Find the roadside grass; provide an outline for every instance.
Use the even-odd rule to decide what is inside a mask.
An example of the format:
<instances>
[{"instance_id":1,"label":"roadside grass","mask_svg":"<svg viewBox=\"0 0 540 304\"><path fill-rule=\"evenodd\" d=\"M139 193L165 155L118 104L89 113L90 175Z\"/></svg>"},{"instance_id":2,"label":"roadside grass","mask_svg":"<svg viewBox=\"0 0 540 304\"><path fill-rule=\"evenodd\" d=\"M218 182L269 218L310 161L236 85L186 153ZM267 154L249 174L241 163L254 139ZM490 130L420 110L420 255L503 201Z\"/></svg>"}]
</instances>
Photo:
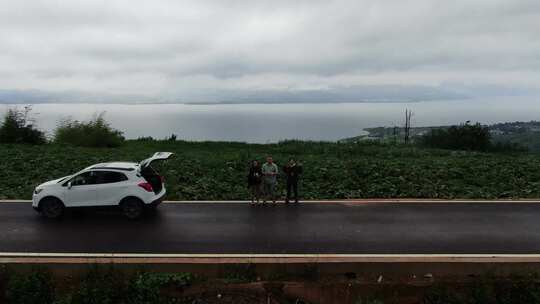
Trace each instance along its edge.
<instances>
[{"instance_id":1,"label":"roadside grass","mask_svg":"<svg viewBox=\"0 0 540 304\"><path fill-rule=\"evenodd\" d=\"M32 304L90 304L97 303L154 304L177 303L191 304L196 303L220 303L224 304L253 303L268 303L268 299L273 298L272 303L288 304L297 303L308 303L301 300L301 294L313 298L313 292L332 296L333 300L354 304L413 303L436 304L531 304L540 303L540 287L538 274L533 273L501 277L486 275L470 279L444 280L426 285L412 285L406 282L387 284L381 284L374 282L333 280L328 278L318 281L288 280L286 276L279 281L264 281L258 285L246 284L249 280L226 282L226 278L210 281L200 280L189 273L127 272L109 266L101 267L91 265L85 274L70 276L55 276L45 268L36 268L30 271L4 273L1 279L6 284L0 284L0 298L3 303ZM283 287L290 282L289 289ZM255 301L244 302L250 298ZM301 292L301 286L306 289Z\"/></svg>"},{"instance_id":2,"label":"roadside grass","mask_svg":"<svg viewBox=\"0 0 540 304\"><path fill-rule=\"evenodd\" d=\"M54 285L52 275L47 271L43 269L35 269L29 273L13 273L8 275L4 295L7 303L27 304L48 303L53 303L55 295Z\"/></svg>"},{"instance_id":3,"label":"roadside grass","mask_svg":"<svg viewBox=\"0 0 540 304\"><path fill-rule=\"evenodd\" d=\"M498 278L491 276L484 276L466 284L439 283L427 289L424 296L424 304L484 304L488 303L499 304L508 304L521 303L536 304L540 303L540 290L539 277L537 273L513 275L505 278Z\"/></svg>"},{"instance_id":4,"label":"roadside grass","mask_svg":"<svg viewBox=\"0 0 540 304\"><path fill-rule=\"evenodd\" d=\"M7 285L1 290L7 303L28 304L112 304L118 303L135 304L149 304L174 303L174 296L168 291L181 289L191 284L194 276L189 273L166 273L140 272L131 275L111 267L104 267L91 266L87 272L79 277L75 277L63 282L53 275L45 268L35 269L29 272L11 273L7 279Z\"/></svg>"},{"instance_id":5,"label":"roadside grass","mask_svg":"<svg viewBox=\"0 0 540 304\"><path fill-rule=\"evenodd\" d=\"M222 276L225 283L243 283L252 282L256 281L257 275L256 277L255 266L252 264L232 264L226 266L224 272Z\"/></svg>"},{"instance_id":6,"label":"roadside grass","mask_svg":"<svg viewBox=\"0 0 540 304\"><path fill-rule=\"evenodd\" d=\"M264 160L266 155L272 155L279 166L286 163L289 157L295 157L304 164L304 173L300 184L301 196L306 199L387 198L531 198L540 197L540 155L527 153L487 153L430 149L412 146L372 143L341 143L290 141L274 144L253 144L218 142L155 141L132 140L117 148L88 148L51 144L36 146L13 144L0 145L0 199L30 199L35 186L45 181L69 175L95 163L110 161L139 161L158 151L170 151L176 154L174 158L159 166L159 171L165 176L168 192L168 199L191 200L231 200L247 198L246 176L248 163L254 159ZM278 190L284 196L284 179L281 175Z\"/></svg>"}]
</instances>

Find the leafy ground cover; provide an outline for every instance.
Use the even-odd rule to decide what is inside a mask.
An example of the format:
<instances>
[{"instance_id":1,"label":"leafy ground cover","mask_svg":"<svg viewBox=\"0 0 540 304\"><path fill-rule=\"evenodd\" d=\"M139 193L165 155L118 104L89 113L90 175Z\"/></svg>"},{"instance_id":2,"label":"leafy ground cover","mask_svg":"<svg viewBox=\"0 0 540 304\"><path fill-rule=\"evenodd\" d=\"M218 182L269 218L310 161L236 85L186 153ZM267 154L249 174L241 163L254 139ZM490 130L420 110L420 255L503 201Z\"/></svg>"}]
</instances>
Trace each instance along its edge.
<instances>
[{"instance_id":1,"label":"leafy ground cover","mask_svg":"<svg viewBox=\"0 0 540 304\"><path fill-rule=\"evenodd\" d=\"M487 274L476 277L428 278L411 278L385 277L384 282L369 274L361 274L355 278L347 278L339 276L322 277L315 280L285 277L283 281L270 280L264 277L241 283L231 283L219 278L211 278L185 273L139 272L125 272L112 266L100 267L94 265L84 272L65 275L55 275L45 268L37 268L30 271L18 272L9 269L0 274L0 303L35 304L105 304L109 303L140 304L294 304L326 303L333 304L488 304L533 304L540 303L540 287L537 273L529 273L500 276Z\"/></svg>"},{"instance_id":2,"label":"leafy ground cover","mask_svg":"<svg viewBox=\"0 0 540 304\"><path fill-rule=\"evenodd\" d=\"M52 144L38 146L16 145L0 145L0 199L19 198L30 198L34 187L42 182L70 174L92 164L109 161L139 161L158 151L170 151L177 154L174 158L161 165L159 169L165 177L169 199L210 200L246 199L247 194L246 178L248 162L253 159L262 159L271 154L279 165L285 164L289 157L296 157L304 164L304 175L301 182L301 192L304 199L360 198L525 198L540 197L540 154L516 153L510 154L448 151L410 146L370 143L334 143L291 141L275 144L253 144L214 142L142 141L127 141L125 145L115 148L93 148L75 147ZM280 191L284 193L284 178L280 177Z\"/></svg>"}]
</instances>

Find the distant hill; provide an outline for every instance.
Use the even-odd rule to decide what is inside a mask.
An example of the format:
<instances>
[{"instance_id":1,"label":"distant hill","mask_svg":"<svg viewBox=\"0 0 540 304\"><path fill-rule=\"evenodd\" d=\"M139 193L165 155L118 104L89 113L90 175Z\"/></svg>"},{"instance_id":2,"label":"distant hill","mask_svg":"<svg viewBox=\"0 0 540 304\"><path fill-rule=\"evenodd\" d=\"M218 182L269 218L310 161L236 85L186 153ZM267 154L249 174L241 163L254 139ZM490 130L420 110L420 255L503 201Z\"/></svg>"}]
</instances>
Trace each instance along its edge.
<instances>
[{"instance_id":1,"label":"distant hill","mask_svg":"<svg viewBox=\"0 0 540 304\"><path fill-rule=\"evenodd\" d=\"M450 88L438 86L408 85L359 85L357 86L339 86L326 88L306 89L291 89L287 88L279 89L221 90L207 90L193 94L153 96L121 95L81 91L63 91L59 92L36 90L8 90L0 88L0 104L22 104L82 102L87 103L177 103L199 105L226 104L282 104L305 103L352 103L375 102L411 102L464 99L475 95L458 92Z\"/></svg>"},{"instance_id":2,"label":"distant hill","mask_svg":"<svg viewBox=\"0 0 540 304\"><path fill-rule=\"evenodd\" d=\"M441 87L419 86L383 85L366 85L364 86L336 87L325 89L297 90L261 90L245 91L240 93L236 92L221 92L222 97L221 101L200 103L200 102L187 103L190 104L279 104L302 103L369 103L404 102L411 102L464 99L472 96Z\"/></svg>"},{"instance_id":3,"label":"distant hill","mask_svg":"<svg viewBox=\"0 0 540 304\"><path fill-rule=\"evenodd\" d=\"M516 143L526 147L531 151L536 152L540 152L540 121L532 121L528 122L510 122L488 125L492 138L492 142L511 143ZM363 129L369 134L348 138L342 139L341 142L352 142L368 140L391 142L395 141L398 142L402 140L404 136L404 129L401 127L376 127ZM415 127L411 128L411 136L413 141L426 134L433 129L447 128L451 126L430 126L428 127Z\"/></svg>"}]
</instances>

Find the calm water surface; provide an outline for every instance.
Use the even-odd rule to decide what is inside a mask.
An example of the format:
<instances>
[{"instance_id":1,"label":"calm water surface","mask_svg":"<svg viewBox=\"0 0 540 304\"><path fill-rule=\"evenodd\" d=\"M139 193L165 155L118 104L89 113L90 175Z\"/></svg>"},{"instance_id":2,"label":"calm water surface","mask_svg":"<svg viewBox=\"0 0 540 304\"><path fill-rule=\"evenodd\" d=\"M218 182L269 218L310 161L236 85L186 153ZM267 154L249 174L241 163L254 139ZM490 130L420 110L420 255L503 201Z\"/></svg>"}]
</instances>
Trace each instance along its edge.
<instances>
[{"instance_id":1,"label":"calm water surface","mask_svg":"<svg viewBox=\"0 0 540 304\"><path fill-rule=\"evenodd\" d=\"M106 112L105 116L114 128L122 130L127 138L150 136L163 139L173 133L186 140L215 140L256 142L263 143L289 139L334 140L363 134L363 128L379 126L401 126L403 122L404 110L408 108L414 111L413 126L449 125L467 121L490 123L509 121L518 121L540 120L540 98L525 97L502 97L498 98L408 103L355 103L333 104L284 104L205 105L159 104L128 105L114 104L41 104L33 106L33 115L38 126L50 134L60 119L70 117L80 120L85 120L100 112ZM0 110L4 111L12 105L0 105Z\"/></svg>"}]
</instances>

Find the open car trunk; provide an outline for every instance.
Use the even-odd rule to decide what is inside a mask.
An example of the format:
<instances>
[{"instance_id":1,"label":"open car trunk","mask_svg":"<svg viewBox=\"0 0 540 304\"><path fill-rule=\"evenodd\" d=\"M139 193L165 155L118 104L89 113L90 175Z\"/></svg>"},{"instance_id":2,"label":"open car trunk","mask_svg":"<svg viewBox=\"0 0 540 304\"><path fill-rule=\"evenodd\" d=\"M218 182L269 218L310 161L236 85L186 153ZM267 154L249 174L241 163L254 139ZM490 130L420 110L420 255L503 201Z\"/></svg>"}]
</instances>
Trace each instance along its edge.
<instances>
[{"instance_id":1,"label":"open car trunk","mask_svg":"<svg viewBox=\"0 0 540 304\"><path fill-rule=\"evenodd\" d=\"M147 182L151 184L154 191L157 195L162 190L163 186L163 179L155 169L150 165L156 161L162 161L168 159L174 154L170 152L156 152L153 156L149 158L144 160L139 163L141 176L146 179Z\"/></svg>"},{"instance_id":2,"label":"open car trunk","mask_svg":"<svg viewBox=\"0 0 540 304\"><path fill-rule=\"evenodd\" d=\"M141 171L141 175L146 181L152 185L152 190L153 188L154 193L158 194L162 189L163 187L163 180L161 176L159 175L157 171L150 166L145 166Z\"/></svg>"}]
</instances>

